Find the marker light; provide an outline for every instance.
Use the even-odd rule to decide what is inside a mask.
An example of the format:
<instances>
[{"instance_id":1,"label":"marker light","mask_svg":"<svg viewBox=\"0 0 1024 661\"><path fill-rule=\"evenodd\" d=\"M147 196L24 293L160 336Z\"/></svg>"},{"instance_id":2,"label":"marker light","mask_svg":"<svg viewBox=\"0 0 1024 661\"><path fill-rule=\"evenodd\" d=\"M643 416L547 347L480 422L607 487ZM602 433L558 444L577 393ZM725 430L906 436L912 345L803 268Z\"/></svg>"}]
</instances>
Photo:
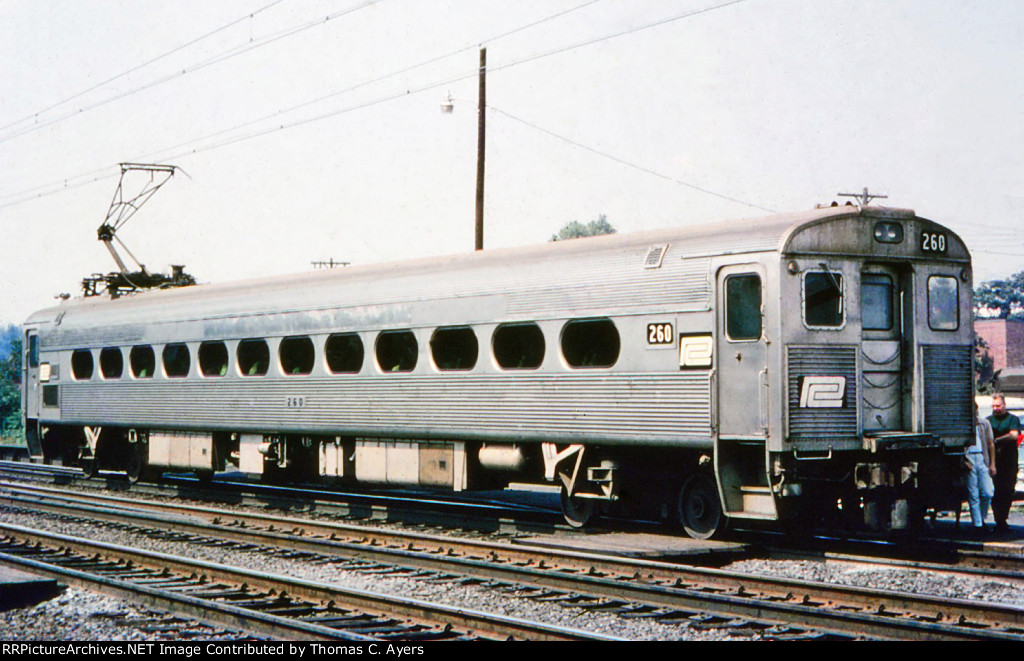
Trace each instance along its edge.
<instances>
[{"instance_id":1,"label":"marker light","mask_svg":"<svg viewBox=\"0 0 1024 661\"><path fill-rule=\"evenodd\" d=\"M876 241L883 243L891 243L895 244L903 241L904 234L902 224L891 222L877 222L874 227L874 237Z\"/></svg>"}]
</instances>

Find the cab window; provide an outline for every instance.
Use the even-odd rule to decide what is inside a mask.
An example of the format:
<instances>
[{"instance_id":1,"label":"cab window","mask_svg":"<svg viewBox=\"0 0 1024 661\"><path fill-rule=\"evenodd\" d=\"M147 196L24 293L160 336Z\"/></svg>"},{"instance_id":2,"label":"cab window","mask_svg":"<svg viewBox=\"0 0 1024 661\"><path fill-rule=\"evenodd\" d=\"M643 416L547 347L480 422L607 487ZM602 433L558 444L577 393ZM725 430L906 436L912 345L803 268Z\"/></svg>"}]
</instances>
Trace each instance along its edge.
<instances>
[{"instance_id":1,"label":"cab window","mask_svg":"<svg viewBox=\"0 0 1024 661\"><path fill-rule=\"evenodd\" d=\"M805 322L808 327L829 328L837 328L842 326L844 322L843 291L843 277L841 273L830 271L805 272L803 291L803 305Z\"/></svg>"},{"instance_id":2,"label":"cab window","mask_svg":"<svg viewBox=\"0 0 1024 661\"><path fill-rule=\"evenodd\" d=\"M959 329L958 283L956 278L947 276L930 276L928 280L928 305L929 327L934 330L952 331Z\"/></svg>"},{"instance_id":3,"label":"cab window","mask_svg":"<svg viewBox=\"0 0 1024 661\"><path fill-rule=\"evenodd\" d=\"M864 330L891 330L894 324L893 301L893 282L889 275L881 274L863 273L861 280L862 326Z\"/></svg>"},{"instance_id":4,"label":"cab window","mask_svg":"<svg viewBox=\"0 0 1024 661\"><path fill-rule=\"evenodd\" d=\"M761 277L756 274L729 275L725 280L726 294L725 308L726 322L726 332L729 339L735 341L754 341L759 340L762 334L762 318L761 314L762 300Z\"/></svg>"}]
</instances>

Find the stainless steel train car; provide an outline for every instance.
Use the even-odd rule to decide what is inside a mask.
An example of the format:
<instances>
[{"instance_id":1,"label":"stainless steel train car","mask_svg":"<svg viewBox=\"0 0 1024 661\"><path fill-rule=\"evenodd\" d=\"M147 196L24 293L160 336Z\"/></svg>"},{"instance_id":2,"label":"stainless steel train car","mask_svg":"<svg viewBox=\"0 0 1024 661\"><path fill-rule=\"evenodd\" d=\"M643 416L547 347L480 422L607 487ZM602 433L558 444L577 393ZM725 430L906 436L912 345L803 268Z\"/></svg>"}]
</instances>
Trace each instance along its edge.
<instances>
[{"instance_id":1,"label":"stainless steel train car","mask_svg":"<svg viewBox=\"0 0 1024 661\"><path fill-rule=\"evenodd\" d=\"M163 469L192 470L202 476L231 467L267 479L427 486L457 490L546 481L560 487L566 521L582 526L597 513L621 511L663 518L697 537L711 536L731 521L833 516L887 530L903 529L957 493L963 447L973 438L971 263L965 244L951 231L908 210L848 205L721 224L590 238L408 262L320 271L294 276L65 302L32 315L25 324L24 407L30 444L44 455L95 470L122 470L133 480Z\"/></svg>"}]
</instances>

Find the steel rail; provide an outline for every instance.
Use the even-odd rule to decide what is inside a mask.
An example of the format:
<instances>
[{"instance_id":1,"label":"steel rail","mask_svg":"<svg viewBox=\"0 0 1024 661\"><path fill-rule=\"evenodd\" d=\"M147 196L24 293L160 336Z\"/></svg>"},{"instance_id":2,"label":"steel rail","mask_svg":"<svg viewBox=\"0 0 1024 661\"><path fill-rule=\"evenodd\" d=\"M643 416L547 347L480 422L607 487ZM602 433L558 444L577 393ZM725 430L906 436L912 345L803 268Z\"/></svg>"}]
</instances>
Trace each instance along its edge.
<instances>
[{"instance_id":1,"label":"steel rail","mask_svg":"<svg viewBox=\"0 0 1024 661\"><path fill-rule=\"evenodd\" d=\"M8 541L42 545L98 558L110 558L144 567L154 567L187 577L201 577L202 582L223 583L311 602L316 604L392 617L402 617L415 622L426 622L443 630L452 627L461 627L474 636L539 640L620 640L618 638L462 608L454 608L399 596L386 595L242 569L198 560L186 559L156 552L130 548L35 530L21 526L0 523L0 532ZM191 603L190 615L198 618L207 600ZM312 629L309 635L323 634L326 630Z\"/></svg>"},{"instance_id":2,"label":"steel rail","mask_svg":"<svg viewBox=\"0 0 1024 661\"><path fill-rule=\"evenodd\" d=\"M1016 607L756 575L572 551L456 539L417 533L409 534L337 524L316 523L291 518L248 515L209 508L187 508L189 515L222 516L221 525L174 518L174 524L186 524L192 534L251 544L258 543L324 555L366 559L407 567L452 572L469 576L611 599L623 599L665 608L703 612L789 624L854 635L902 639L993 639L1024 640L1024 611ZM131 518L148 525L170 524L171 521L135 513ZM276 531L260 531L251 527L252 521L274 522ZM94 512L96 516L122 521L127 512ZM79 505L77 510L87 517L95 508ZM341 541L340 534L355 534L359 541ZM379 531L382 540L369 543ZM31 506L31 501L20 501L23 506ZM321 538L309 536L314 529Z\"/></svg>"},{"instance_id":3,"label":"steel rail","mask_svg":"<svg viewBox=\"0 0 1024 661\"><path fill-rule=\"evenodd\" d=\"M71 567L63 567L0 551L0 563L20 568L32 574L54 578L62 582L130 601L152 609L162 610L220 627L283 639L369 641L374 638L345 632L323 626L250 610L157 588L94 574Z\"/></svg>"}]
</instances>

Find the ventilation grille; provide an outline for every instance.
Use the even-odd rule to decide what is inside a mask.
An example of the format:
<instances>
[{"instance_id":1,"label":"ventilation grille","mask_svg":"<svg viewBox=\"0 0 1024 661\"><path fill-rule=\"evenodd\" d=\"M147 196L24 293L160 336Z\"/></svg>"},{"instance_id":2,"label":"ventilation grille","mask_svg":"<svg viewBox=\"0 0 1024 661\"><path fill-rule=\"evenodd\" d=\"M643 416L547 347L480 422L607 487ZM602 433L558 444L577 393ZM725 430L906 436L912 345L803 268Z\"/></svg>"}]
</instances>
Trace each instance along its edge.
<instances>
[{"instance_id":1,"label":"ventilation grille","mask_svg":"<svg viewBox=\"0 0 1024 661\"><path fill-rule=\"evenodd\" d=\"M938 436L971 438L973 434L973 379L972 346L922 345L923 362L925 430Z\"/></svg>"},{"instance_id":2,"label":"ventilation grille","mask_svg":"<svg viewBox=\"0 0 1024 661\"><path fill-rule=\"evenodd\" d=\"M858 432L857 404L858 400L857 379L857 351L855 347L813 347L789 347L787 351L788 379L788 431L790 440L834 439L856 437ZM844 391L841 406L819 407L801 406L801 397L806 377L841 377L844 381Z\"/></svg>"},{"instance_id":3,"label":"ventilation grille","mask_svg":"<svg viewBox=\"0 0 1024 661\"><path fill-rule=\"evenodd\" d=\"M655 269L661 267L663 259L668 247L668 244L663 244L650 247L646 255L644 262L644 269Z\"/></svg>"}]
</instances>

